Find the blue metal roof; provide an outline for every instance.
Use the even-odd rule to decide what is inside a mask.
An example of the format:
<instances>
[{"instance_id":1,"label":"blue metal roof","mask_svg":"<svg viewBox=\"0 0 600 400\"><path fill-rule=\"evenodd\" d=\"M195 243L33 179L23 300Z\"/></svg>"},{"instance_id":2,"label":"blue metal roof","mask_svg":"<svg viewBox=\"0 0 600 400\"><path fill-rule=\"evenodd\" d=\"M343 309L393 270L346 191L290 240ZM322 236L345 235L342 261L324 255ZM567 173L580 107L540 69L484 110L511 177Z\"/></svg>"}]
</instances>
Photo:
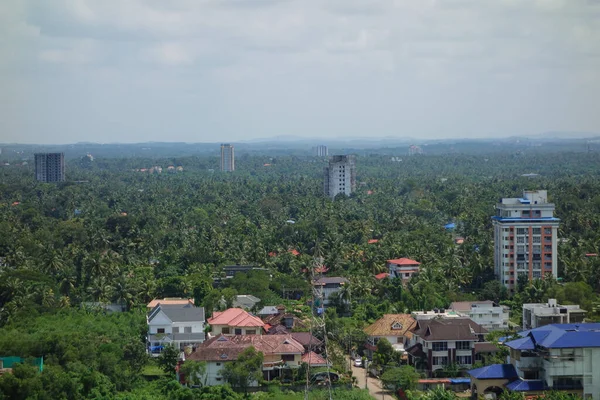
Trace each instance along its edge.
<instances>
[{"instance_id":1,"label":"blue metal roof","mask_svg":"<svg viewBox=\"0 0 600 400\"><path fill-rule=\"evenodd\" d=\"M518 378L518 375L513 365L511 364L492 364L492 365L483 367L468 371L469 375L477 379L511 379Z\"/></svg>"},{"instance_id":2,"label":"blue metal roof","mask_svg":"<svg viewBox=\"0 0 600 400\"><path fill-rule=\"evenodd\" d=\"M530 200L529 199L521 198L520 197L519 202L522 204L530 204Z\"/></svg>"},{"instance_id":3,"label":"blue metal roof","mask_svg":"<svg viewBox=\"0 0 600 400\"><path fill-rule=\"evenodd\" d=\"M530 337L526 337L518 339L505 343L507 347L509 347L516 350L531 350L535 349L535 345Z\"/></svg>"},{"instance_id":4,"label":"blue metal roof","mask_svg":"<svg viewBox=\"0 0 600 400\"><path fill-rule=\"evenodd\" d=\"M445 225L444 228L447 229L454 229L456 227L454 223L449 223Z\"/></svg>"},{"instance_id":5,"label":"blue metal roof","mask_svg":"<svg viewBox=\"0 0 600 400\"><path fill-rule=\"evenodd\" d=\"M510 391L517 392L538 391L542 391L547 389L544 381L540 380L523 380L519 379L504 386Z\"/></svg>"},{"instance_id":6,"label":"blue metal roof","mask_svg":"<svg viewBox=\"0 0 600 400\"><path fill-rule=\"evenodd\" d=\"M600 323L583 323L579 324L553 324L544 326L527 331L520 332L519 335L530 338L534 345L549 348L573 348L600 347ZM512 341L506 344L511 347L516 348L509 345L517 341Z\"/></svg>"},{"instance_id":7,"label":"blue metal roof","mask_svg":"<svg viewBox=\"0 0 600 400\"><path fill-rule=\"evenodd\" d=\"M527 218L513 218L511 217L505 218L497 216L490 217L494 220L501 222L525 222L529 223L534 222L559 222L560 220L559 218L553 217Z\"/></svg>"},{"instance_id":8,"label":"blue metal roof","mask_svg":"<svg viewBox=\"0 0 600 400\"><path fill-rule=\"evenodd\" d=\"M450 381L451 384L470 384L471 381L470 378L451 378Z\"/></svg>"}]
</instances>

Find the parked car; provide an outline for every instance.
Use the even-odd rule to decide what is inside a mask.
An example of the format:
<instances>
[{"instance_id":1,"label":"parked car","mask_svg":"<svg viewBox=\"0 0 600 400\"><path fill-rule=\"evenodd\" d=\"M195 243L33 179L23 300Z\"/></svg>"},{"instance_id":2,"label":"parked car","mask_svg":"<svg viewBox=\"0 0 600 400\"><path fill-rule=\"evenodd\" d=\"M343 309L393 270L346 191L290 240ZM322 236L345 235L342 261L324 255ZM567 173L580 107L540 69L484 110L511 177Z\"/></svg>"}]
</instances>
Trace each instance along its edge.
<instances>
[{"instance_id":1,"label":"parked car","mask_svg":"<svg viewBox=\"0 0 600 400\"><path fill-rule=\"evenodd\" d=\"M362 365L362 359L360 358L356 358L354 361L354 366L357 367L362 367L363 363Z\"/></svg>"}]
</instances>

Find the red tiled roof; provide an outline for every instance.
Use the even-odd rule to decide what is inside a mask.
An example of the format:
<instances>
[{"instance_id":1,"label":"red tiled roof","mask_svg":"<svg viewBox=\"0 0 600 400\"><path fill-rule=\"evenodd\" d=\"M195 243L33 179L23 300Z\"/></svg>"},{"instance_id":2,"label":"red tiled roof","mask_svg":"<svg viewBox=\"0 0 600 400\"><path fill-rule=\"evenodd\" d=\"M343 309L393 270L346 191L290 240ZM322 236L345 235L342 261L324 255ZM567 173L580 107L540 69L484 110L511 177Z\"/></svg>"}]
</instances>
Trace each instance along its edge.
<instances>
[{"instance_id":1,"label":"red tiled roof","mask_svg":"<svg viewBox=\"0 0 600 400\"><path fill-rule=\"evenodd\" d=\"M300 255L300 252L295 249L293 249L291 250L288 251L293 255L296 256Z\"/></svg>"},{"instance_id":2,"label":"red tiled roof","mask_svg":"<svg viewBox=\"0 0 600 400\"><path fill-rule=\"evenodd\" d=\"M271 257L273 257L277 256L277 253L276 252L270 252L267 254Z\"/></svg>"},{"instance_id":3,"label":"red tiled roof","mask_svg":"<svg viewBox=\"0 0 600 400\"><path fill-rule=\"evenodd\" d=\"M311 351L311 352L307 353L302 356L302 362L305 363L309 364L311 366L325 366L327 365L327 361L321 356Z\"/></svg>"},{"instance_id":4,"label":"red tiled roof","mask_svg":"<svg viewBox=\"0 0 600 400\"><path fill-rule=\"evenodd\" d=\"M378 243L379 240L377 239L370 239L369 241L368 239L368 244L371 244Z\"/></svg>"},{"instance_id":5,"label":"red tiled roof","mask_svg":"<svg viewBox=\"0 0 600 400\"><path fill-rule=\"evenodd\" d=\"M399 265L420 265L420 263L414 260L406 258L401 258L397 259L387 260L387 262L392 264Z\"/></svg>"},{"instance_id":6,"label":"red tiled roof","mask_svg":"<svg viewBox=\"0 0 600 400\"><path fill-rule=\"evenodd\" d=\"M381 273L380 273L376 275L375 274L375 278L379 280L389 277L389 273L383 272Z\"/></svg>"},{"instance_id":7,"label":"red tiled roof","mask_svg":"<svg viewBox=\"0 0 600 400\"><path fill-rule=\"evenodd\" d=\"M444 378L432 378L428 379L419 379L418 382L420 384L431 384L442 383L447 384L451 383L450 379Z\"/></svg>"},{"instance_id":8,"label":"red tiled roof","mask_svg":"<svg viewBox=\"0 0 600 400\"><path fill-rule=\"evenodd\" d=\"M222 312L214 312L212 317L207 320L208 324L213 325L225 325L233 327L263 327L264 323L261 319L248 313L248 312L240 308L231 308Z\"/></svg>"},{"instance_id":9,"label":"red tiled roof","mask_svg":"<svg viewBox=\"0 0 600 400\"><path fill-rule=\"evenodd\" d=\"M596 253L586 253L586 255L585 253L586 257L595 257L599 255Z\"/></svg>"}]
</instances>

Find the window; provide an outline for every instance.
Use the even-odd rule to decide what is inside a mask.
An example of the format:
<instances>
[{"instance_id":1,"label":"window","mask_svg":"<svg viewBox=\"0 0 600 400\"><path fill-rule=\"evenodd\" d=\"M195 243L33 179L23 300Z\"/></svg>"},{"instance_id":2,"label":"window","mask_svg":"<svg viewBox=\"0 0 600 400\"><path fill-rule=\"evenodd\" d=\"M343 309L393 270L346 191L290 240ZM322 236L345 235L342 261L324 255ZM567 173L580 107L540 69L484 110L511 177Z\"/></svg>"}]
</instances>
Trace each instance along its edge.
<instances>
[{"instance_id":1,"label":"window","mask_svg":"<svg viewBox=\"0 0 600 400\"><path fill-rule=\"evenodd\" d=\"M192 328L191 326L189 327L184 327L184 333L192 333Z\"/></svg>"},{"instance_id":2,"label":"window","mask_svg":"<svg viewBox=\"0 0 600 400\"><path fill-rule=\"evenodd\" d=\"M523 245L518 245L517 248L517 252L520 253L526 252L525 251L525 246Z\"/></svg>"},{"instance_id":3,"label":"window","mask_svg":"<svg viewBox=\"0 0 600 400\"><path fill-rule=\"evenodd\" d=\"M457 356L457 364L464 365L468 365L472 364L472 356Z\"/></svg>"},{"instance_id":4,"label":"window","mask_svg":"<svg viewBox=\"0 0 600 400\"><path fill-rule=\"evenodd\" d=\"M432 350L435 351L446 351L447 349L447 342L433 342L432 345Z\"/></svg>"},{"instance_id":5,"label":"window","mask_svg":"<svg viewBox=\"0 0 600 400\"><path fill-rule=\"evenodd\" d=\"M163 328L158 328L157 331L158 334L163 334L165 333L165 329Z\"/></svg>"},{"instance_id":6,"label":"window","mask_svg":"<svg viewBox=\"0 0 600 400\"><path fill-rule=\"evenodd\" d=\"M527 232L527 228L517 228L517 235L525 235L529 232Z\"/></svg>"},{"instance_id":7,"label":"window","mask_svg":"<svg viewBox=\"0 0 600 400\"><path fill-rule=\"evenodd\" d=\"M552 233L552 229L550 228L544 228L544 234L546 235L550 235Z\"/></svg>"},{"instance_id":8,"label":"window","mask_svg":"<svg viewBox=\"0 0 600 400\"><path fill-rule=\"evenodd\" d=\"M221 366L221 363L216 363L216 366Z\"/></svg>"},{"instance_id":9,"label":"window","mask_svg":"<svg viewBox=\"0 0 600 400\"><path fill-rule=\"evenodd\" d=\"M222 334L230 334L230 328L228 327L224 327L223 329L222 327L222 331L221 329Z\"/></svg>"},{"instance_id":10,"label":"window","mask_svg":"<svg viewBox=\"0 0 600 400\"><path fill-rule=\"evenodd\" d=\"M179 327L173 327L172 330L173 333L179 333Z\"/></svg>"},{"instance_id":11,"label":"window","mask_svg":"<svg viewBox=\"0 0 600 400\"><path fill-rule=\"evenodd\" d=\"M540 253L541 251L541 246L542 245L537 244L533 245L533 252L536 253Z\"/></svg>"},{"instance_id":12,"label":"window","mask_svg":"<svg viewBox=\"0 0 600 400\"><path fill-rule=\"evenodd\" d=\"M471 348L471 343L468 341L458 341L457 340L456 345L457 350L470 350Z\"/></svg>"},{"instance_id":13,"label":"window","mask_svg":"<svg viewBox=\"0 0 600 400\"><path fill-rule=\"evenodd\" d=\"M517 243L521 244L525 243L525 237L517 237Z\"/></svg>"},{"instance_id":14,"label":"window","mask_svg":"<svg viewBox=\"0 0 600 400\"><path fill-rule=\"evenodd\" d=\"M241 335L242 333L242 329L240 328L236 328L235 331L235 335Z\"/></svg>"},{"instance_id":15,"label":"window","mask_svg":"<svg viewBox=\"0 0 600 400\"><path fill-rule=\"evenodd\" d=\"M246 330L246 334L249 335L254 335L256 334L256 330Z\"/></svg>"},{"instance_id":16,"label":"window","mask_svg":"<svg viewBox=\"0 0 600 400\"><path fill-rule=\"evenodd\" d=\"M541 243L541 236L533 236L532 238L532 242L535 243Z\"/></svg>"},{"instance_id":17,"label":"window","mask_svg":"<svg viewBox=\"0 0 600 400\"><path fill-rule=\"evenodd\" d=\"M532 231L533 234L536 235L540 235L541 233L541 228L533 228Z\"/></svg>"},{"instance_id":18,"label":"window","mask_svg":"<svg viewBox=\"0 0 600 400\"><path fill-rule=\"evenodd\" d=\"M282 360L285 362L293 361L295 360L295 356L292 354L283 354L282 356Z\"/></svg>"},{"instance_id":19,"label":"window","mask_svg":"<svg viewBox=\"0 0 600 400\"><path fill-rule=\"evenodd\" d=\"M448 365L448 357L444 356L445 357L433 357L433 365L441 365L443 366Z\"/></svg>"},{"instance_id":20,"label":"window","mask_svg":"<svg viewBox=\"0 0 600 400\"><path fill-rule=\"evenodd\" d=\"M533 278L538 279L542 278L541 277L541 271L533 271Z\"/></svg>"}]
</instances>

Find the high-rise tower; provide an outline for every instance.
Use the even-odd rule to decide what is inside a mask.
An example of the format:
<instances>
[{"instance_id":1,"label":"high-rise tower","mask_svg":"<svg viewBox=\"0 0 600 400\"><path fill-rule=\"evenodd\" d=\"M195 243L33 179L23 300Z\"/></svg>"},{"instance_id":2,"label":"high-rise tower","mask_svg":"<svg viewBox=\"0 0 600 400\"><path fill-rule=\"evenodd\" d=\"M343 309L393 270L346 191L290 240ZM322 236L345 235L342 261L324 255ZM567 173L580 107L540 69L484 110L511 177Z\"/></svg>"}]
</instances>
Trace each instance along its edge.
<instances>
[{"instance_id":1,"label":"high-rise tower","mask_svg":"<svg viewBox=\"0 0 600 400\"><path fill-rule=\"evenodd\" d=\"M221 163L220 165L221 171L230 172L235 171L234 153L234 149L233 145L229 144L221 144Z\"/></svg>"},{"instance_id":2,"label":"high-rise tower","mask_svg":"<svg viewBox=\"0 0 600 400\"><path fill-rule=\"evenodd\" d=\"M356 182L356 169L354 156L350 155L335 155L330 158L328 167L324 167L324 194L334 199L336 195L342 193L348 196L355 190Z\"/></svg>"},{"instance_id":3,"label":"high-rise tower","mask_svg":"<svg viewBox=\"0 0 600 400\"><path fill-rule=\"evenodd\" d=\"M500 282L512 292L514 292L519 274L524 274L529 280L543 277L548 273L557 278L557 232L560 220L554 216L555 205L547 202L547 190L538 190L536 191L524 191L522 198L503 198L496 206L496 215L492 217L494 228L494 255L495 273Z\"/></svg>"},{"instance_id":4,"label":"high-rise tower","mask_svg":"<svg viewBox=\"0 0 600 400\"><path fill-rule=\"evenodd\" d=\"M64 153L35 153L35 172L36 180L42 182L60 182L65 180L65 172Z\"/></svg>"}]
</instances>

